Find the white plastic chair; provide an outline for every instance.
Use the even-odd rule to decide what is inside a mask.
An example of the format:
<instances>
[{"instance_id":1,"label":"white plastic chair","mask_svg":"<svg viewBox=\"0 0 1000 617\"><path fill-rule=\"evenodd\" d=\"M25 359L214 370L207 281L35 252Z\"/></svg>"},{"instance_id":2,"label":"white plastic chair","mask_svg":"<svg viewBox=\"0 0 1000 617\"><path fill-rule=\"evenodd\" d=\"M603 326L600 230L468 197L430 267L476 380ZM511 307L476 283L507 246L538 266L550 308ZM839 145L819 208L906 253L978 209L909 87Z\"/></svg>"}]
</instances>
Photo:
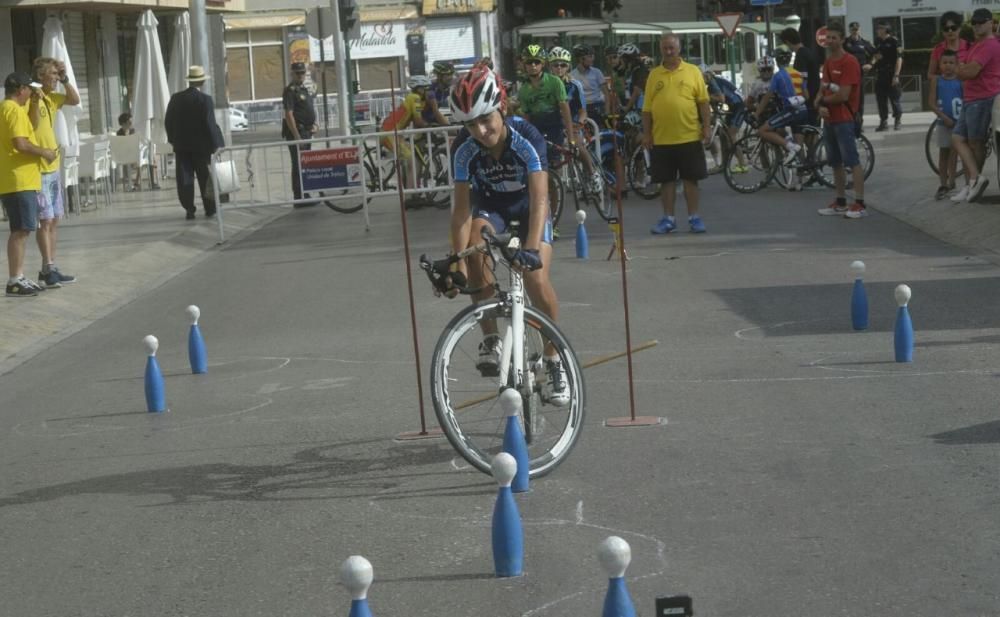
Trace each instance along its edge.
<instances>
[{"instance_id":1,"label":"white plastic chair","mask_svg":"<svg viewBox=\"0 0 1000 617\"><path fill-rule=\"evenodd\" d=\"M66 204L67 210L71 212L75 209L78 215L80 213L79 196L79 166L78 157L68 157L64 156L62 159L62 178L64 194L64 203Z\"/></svg>"},{"instance_id":2,"label":"white plastic chair","mask_svg":"<svg viewBox=\"0 0 1000 617\"><path fill-rule=\"evenodd\" d=\"M90 181L91 192L96 200L98 191L103 190L106 206L110 207L111 202L110 197L111 163L110 142L106 139L80 143L80 149L78 175L78 180L86 179Z\"/></svg>"},{"instance_id":3,"label":"white plastic chair","mask_svg":"<svg viewBox=\"0 0 1000 617\"><path fill-rule=\"evenodd\" d=\"M127 189L130 183L130 166L140 167L144 162L139 134L132 134L124 136L113 135L109 137L111 159L114 167L115 184L117 182L118 168L122 168L121 173L123 184L123 189Z\"/></svg>"}]
</instances>

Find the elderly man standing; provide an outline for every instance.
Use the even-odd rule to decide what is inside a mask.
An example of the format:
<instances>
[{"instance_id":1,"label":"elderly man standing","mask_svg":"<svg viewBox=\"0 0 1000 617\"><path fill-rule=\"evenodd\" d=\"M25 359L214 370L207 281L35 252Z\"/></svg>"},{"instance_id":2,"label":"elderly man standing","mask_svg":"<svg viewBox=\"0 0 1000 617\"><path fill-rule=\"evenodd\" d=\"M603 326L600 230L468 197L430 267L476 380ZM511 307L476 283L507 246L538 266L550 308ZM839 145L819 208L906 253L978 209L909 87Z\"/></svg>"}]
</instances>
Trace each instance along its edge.
<instances>
[{"instance_id":1,"label":"elderly man standing","mask_svg":"<svg viewBox=\"0 0 1000 617\"><path fill-rule=\"evenodd\" d=\"M29 115L39 146L60 153L54 129L55 113L65 105L75 106L80 104L79 94L67 77L65 64L53 58L41 57L33 62L34 76L42 86L41 95L30 99ZM55 259L58 223L64 216L63 192L60 177L60 159L58 155L55 161L48 163L43 160L40 167L41 175L41 188L39 204L39 223L36 239L43 260L37 279L48 288L57 288L76 281L76 277L59 271L55 264ZM57 83L64 85L65 94L54 91Z\"/></svg>"},{"instance_id":2,"label":"elderly man standing","mask_svg":"<svg viewBox=\"0 0 1000 617\"><path fill-rule=\"evenodd\" d=\"M209 167L212 155L224 146L221 131L215 120L213 98L200 91L208 77L202 66L192 65L187 76L189 88L174 94L169 101L165 116L165 126L169 142L173 147L176 159L176 178L178 198L186 213L186 220L195 219L196 209L194 203L194 182L196 176L202 198L206 218L216 215L216 201L211 192Z\"/></svg>"},{"instance_id":3,"label":"elderly man standing","mask_svg":"<svg viewBox=\"0 0 1000 617\"><path fill-rule=\"evenodd\" d=\"M981 197L989 181L979 172L985 159L985 144L989 136L993 100L1000 91L1000 43L992 32L993 18L990 9L980 8L973 12L971 22L975 38L965 57L965 61L958 64L957 75L963 82L963 106L952 133L952 144L961 159L967 173L967 185L951 199L955 202L968 201L972 203Z\"/></svg>"},{"instance_id":4,"label":"elderly man standing","mask_svg":"<svg viewBox=\"0 0 1000 617\"><path fill-rule=\"evenodd\" d=\"M5 290L7 297L21 297L36 296L43 288L24 276L23 269L27 237L36 229L41 185L40 162L52 163L57 157L55 150L39 147L26 110L29 99L42 97L41 86L26 73L18 72L7 76L4 83L5 97L0 106L0 201L9 220L10 234L7 245L7 252L9 275Z\"/></svg>"},{"instance_id":5,"label":"elderly man standing","mask_svg":"<svg viewBox=\"0 0 1000 617\"><path fill-rule=\"evenodd\" d=\"M654 182L662 183L661 197L664 215L651 229L652 234L666 234L675 230L675 185L678 178L683 182L690 232L704 233L706 228L699 216L699 194L698 181L707 176L704 146L710 142L710 110L708 90L699 68L682 60L680 53L680 41L676 35L666 35L660 41L662 64L651 71L646 81L642 111L643 145L651 155L651 177Z\"/></svg>"}]
</instances>

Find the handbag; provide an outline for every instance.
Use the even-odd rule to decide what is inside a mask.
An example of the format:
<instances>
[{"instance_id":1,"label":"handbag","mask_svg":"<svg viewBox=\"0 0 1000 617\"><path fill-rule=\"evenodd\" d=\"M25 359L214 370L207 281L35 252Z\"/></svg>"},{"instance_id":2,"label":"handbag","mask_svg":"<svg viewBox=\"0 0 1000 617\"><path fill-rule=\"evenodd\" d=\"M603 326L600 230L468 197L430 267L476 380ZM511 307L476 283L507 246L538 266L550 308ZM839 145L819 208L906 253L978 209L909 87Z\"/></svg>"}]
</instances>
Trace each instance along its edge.
<instances>
[{"instance_id":1,"label":"handbag","mask_svg":"<svg viewBox=\"0 0 1000 617\"><path fill-rule=\"evenodd\" d=\"M236 167L234 160L223 160L218 156L213 163L213 175L216 177L219 189L221 195L231 194L240 190L240 182Z\"/></svg>"}]
</instances>

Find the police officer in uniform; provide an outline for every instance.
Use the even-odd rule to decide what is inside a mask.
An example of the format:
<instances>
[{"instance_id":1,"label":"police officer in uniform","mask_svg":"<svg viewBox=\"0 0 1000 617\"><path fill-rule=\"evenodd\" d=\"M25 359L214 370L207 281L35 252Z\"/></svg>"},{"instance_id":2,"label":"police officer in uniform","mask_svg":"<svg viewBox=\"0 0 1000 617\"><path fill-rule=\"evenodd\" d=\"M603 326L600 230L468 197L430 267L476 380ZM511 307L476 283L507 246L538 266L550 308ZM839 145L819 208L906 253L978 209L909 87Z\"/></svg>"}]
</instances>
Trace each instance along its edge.
<instances>
[{"instance_id":1,"label":"police officer in uniform","mask_svg":"<svg viewBox=\"0 0 1000 617\"><path fill-rule=\"evenodd\" d=\"M902 50L897 39L891 35L891 28L887 22L879 22L876 27L877 40L875 45L876 49L876 71L875 90L880 119L880 124L875 131L887 131L888 107L891 102L894 121L894 130L900 130L902 111L900 100L901 94L899 81L902 64Z\"/></svg>"},{"instance_id":2,"label":"police officer in uniform","mask_svg":"<svg viewBox=\"0 0 1000 617\"><path fill-rule=\"evenodd\" d=\"M316 122L317 118L314 105L314 96L304 83L306 72L305 63L297 62L290 65L293 78L283 91L283 101L284 117L282 129L282 136L285 140L294 141L311 138L317 129ZM291 158L291 175L294 197L297 201L303 197L300 180L299 161L299 150L310 150L311 144L288 145ZM316 204L295 204L296 207Z\"/></svg>"},{"instance_id":3,"label":"police officer in uniform","mask_svg":"<svg viewBox=\"0 0 1000 617\"><path fill-rule=\"evenodd\" d=\"M876 52L875 46L861 35L859 22L854 21L849 24L849 33L843 44L843 48L845 52L854 56L858 61L862 69L862 76L871 70L871 60ZM859 93L860 95L858 109L856 113L857 123L860 130L863 121L865 94L863 86Z\"/></svg>"}]
</instances>

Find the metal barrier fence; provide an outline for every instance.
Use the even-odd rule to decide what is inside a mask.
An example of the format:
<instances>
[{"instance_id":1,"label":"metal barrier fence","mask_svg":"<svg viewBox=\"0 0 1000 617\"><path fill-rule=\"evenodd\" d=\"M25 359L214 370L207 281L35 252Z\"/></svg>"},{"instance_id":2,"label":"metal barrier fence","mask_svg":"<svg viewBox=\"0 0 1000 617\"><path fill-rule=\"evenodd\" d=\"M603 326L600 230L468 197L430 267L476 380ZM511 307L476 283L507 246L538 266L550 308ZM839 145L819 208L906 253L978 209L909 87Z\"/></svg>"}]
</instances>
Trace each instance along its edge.
<instances>
[{"instance_id":1,"label":"metal barrier fence","mask_svg":"<svg viewBox=\"0 0 1000 617\"><path fill-rule=\"evenodd\" d=\"M399 150L412 152L412 157L398 161L405 180L402 190L396 176L395 133L390 131L371 132L344 136L319 137L306 140L233 145L219 151L216 164L223 168L234 167L240 189L228 193L228 203L218 203L217 217L220 243L225 240L223 217L226 210L255 207L265 207L328 202L340 204L346 209L363 210L366 230L370 228L368 207L371 199L390 196L435 194L438 199L449 199L454 187L451 166L451 142L458 125L398 131ZM292 184L292 147L300 162L298 177L303 197L294 200ZM307 181L329 180L344 178L344 185L312 190ZM215 195L223 194L219 171L213 166L211 175Z\"/></svg>"}]
</instances>

